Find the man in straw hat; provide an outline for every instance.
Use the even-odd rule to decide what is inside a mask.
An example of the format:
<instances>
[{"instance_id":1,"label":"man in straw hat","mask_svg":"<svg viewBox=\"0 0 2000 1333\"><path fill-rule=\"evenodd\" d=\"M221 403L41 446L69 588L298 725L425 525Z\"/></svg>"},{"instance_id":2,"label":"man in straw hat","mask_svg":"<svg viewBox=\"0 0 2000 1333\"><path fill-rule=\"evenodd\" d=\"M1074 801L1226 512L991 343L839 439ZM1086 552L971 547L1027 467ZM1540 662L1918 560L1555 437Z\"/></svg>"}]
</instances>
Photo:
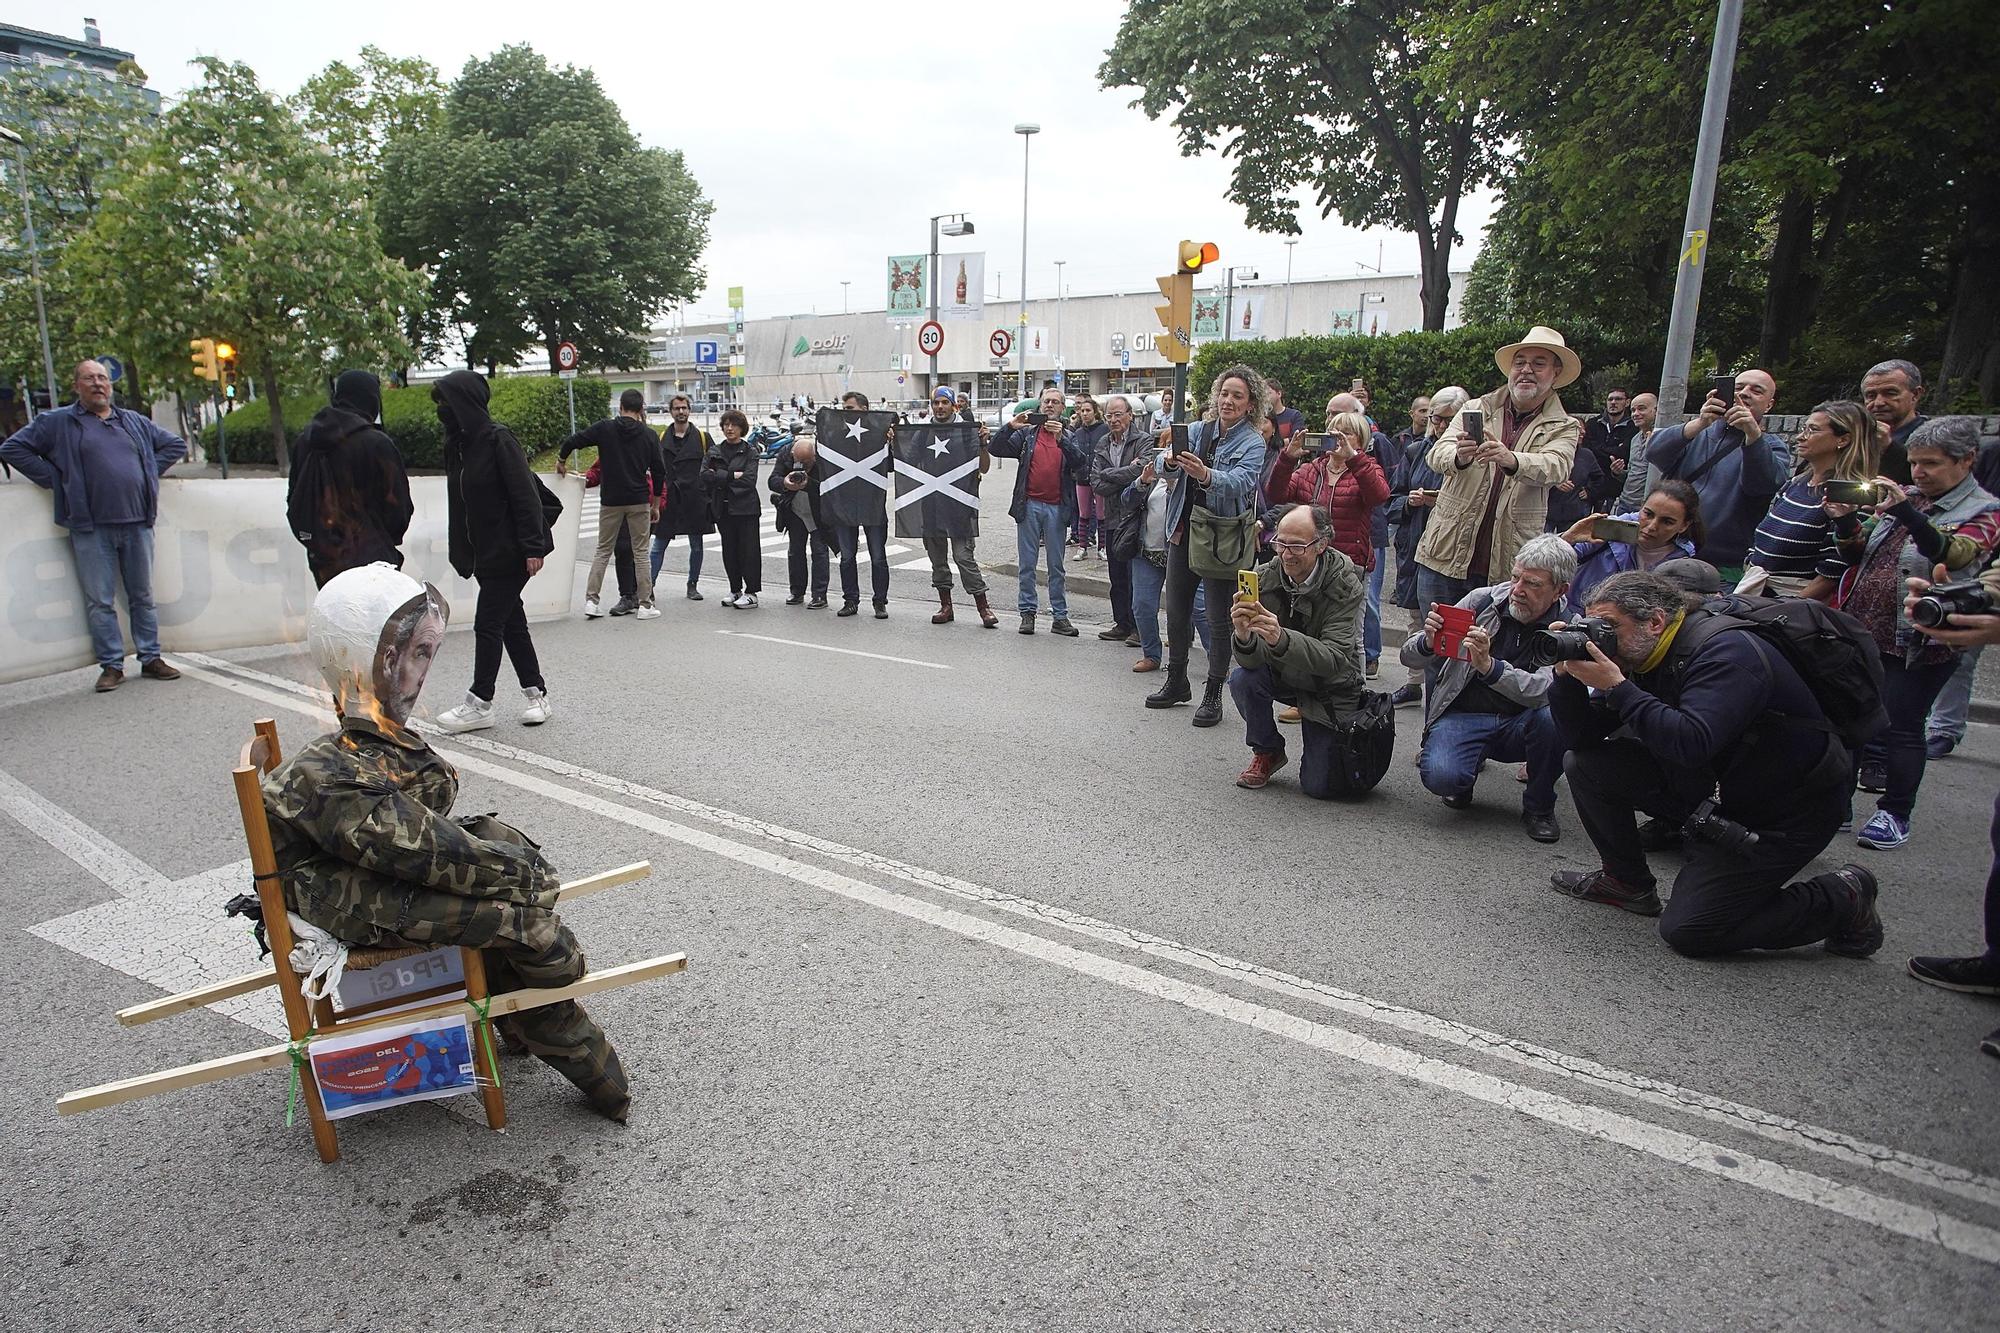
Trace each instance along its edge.
<instances>
[{"instance_id":1,"label":"man in straw hat","mask_svg":"<svg viewBox=\"0 0 2000 1333\"><path fill-rule=\"evenodd\" d=\"M1555 391L1580 377L1581 361L1557 331L1537 325L1522 341L1499 348L1494 359L1507 380L1503 386L1459 410L1426 459L1443 478L1432 516L1416 551L1419 607L1456 604L1471 590L1497 582L1493 574L1509 572L1520 546L1545 529L1548 489L1569 477L1581 432Z\"/></svg>"}]
</instances>

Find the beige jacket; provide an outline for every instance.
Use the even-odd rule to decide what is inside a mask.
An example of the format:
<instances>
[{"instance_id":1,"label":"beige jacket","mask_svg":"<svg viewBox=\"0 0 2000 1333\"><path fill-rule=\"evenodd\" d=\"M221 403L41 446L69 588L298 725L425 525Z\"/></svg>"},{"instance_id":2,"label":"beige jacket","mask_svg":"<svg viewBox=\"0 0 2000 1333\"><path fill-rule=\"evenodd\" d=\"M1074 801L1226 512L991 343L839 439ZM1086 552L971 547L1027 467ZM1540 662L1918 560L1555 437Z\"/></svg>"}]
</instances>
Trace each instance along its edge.
<instances>
[{"instance_id":1,"label":"beige jacket","mask_svg":"<svg viewBox=\"0 0 2000 1333\"><path fill-rule=\"evenodd\" d=\"M1503 479L1497 505L1488 572L1489 580L1509 577L1516 552L1545 527L1548 488L1569 478L1580 437L1580 426L1566 411L1557 393L1551 393L1538 414L1524 426L1514 447L1520 463L1513 476ZM1438 498L1415 557L1419 563L1451 578L1465 579L1492 480L1492 464L1474 463L1460 469L1455 454L1464 437L1462 408L1427 455L1427 463L1444 477ZM1483 409L1485 435L1497 439L1509 392L1504 385L1473 405Z\"/></svg>"}]
</instances>

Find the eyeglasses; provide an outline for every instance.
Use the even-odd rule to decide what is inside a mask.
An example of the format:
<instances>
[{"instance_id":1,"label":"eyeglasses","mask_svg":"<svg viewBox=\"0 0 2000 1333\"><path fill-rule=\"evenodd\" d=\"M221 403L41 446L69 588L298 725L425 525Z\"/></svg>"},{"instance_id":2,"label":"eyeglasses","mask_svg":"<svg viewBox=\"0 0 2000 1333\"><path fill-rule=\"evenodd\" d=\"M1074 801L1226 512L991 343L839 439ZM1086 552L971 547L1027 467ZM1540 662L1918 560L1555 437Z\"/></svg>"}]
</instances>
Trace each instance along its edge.
<instances>
[{"instance_id":1,"label":"eyeglasses","mask_svg":"<svg viewBox=\"0 0 2000 1333\"><path fill-rule=\"evenodd\" d=\"M1316 538L1311 541L1302 543L1293 541L1276 540L1272 542L1274 549L1291 554L1301 554L1321 545L1321 539Z\"/></svg>"}]
</instances>

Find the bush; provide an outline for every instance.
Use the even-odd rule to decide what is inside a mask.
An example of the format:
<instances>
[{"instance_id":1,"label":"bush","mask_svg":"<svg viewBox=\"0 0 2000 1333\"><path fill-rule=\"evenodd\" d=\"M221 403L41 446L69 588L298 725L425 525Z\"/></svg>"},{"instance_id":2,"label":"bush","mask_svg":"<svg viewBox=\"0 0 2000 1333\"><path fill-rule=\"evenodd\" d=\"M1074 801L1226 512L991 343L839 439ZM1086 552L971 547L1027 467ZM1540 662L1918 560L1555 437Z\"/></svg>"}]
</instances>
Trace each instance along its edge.
<instances>
[{"instance_id":1,"label":"bush","mask_svg":"<svg viewBox=\"0 0 2000 1333\"><path fill-rule=\"evenodd\" d=\"M492 381L491 415L514 433L531 456L560 443L569 434L568 397L564 381L540 375L503 376ZM404 388L384 388L382 424L412 468L439 469L443 468L443 433L427 384ZM262 399L241 404L228 418L229 453L233 462L270 464L274 461L269 434L269 403ZM576 384L576 413L579 427L609 415L610 392L607 380L580 376ZM283 402L288 443L294 443L313 415L328 403L325 394ZM201 431L203 446L213 454L217 445L217 427L212 423Z\"/></svg>"}]
</instances>

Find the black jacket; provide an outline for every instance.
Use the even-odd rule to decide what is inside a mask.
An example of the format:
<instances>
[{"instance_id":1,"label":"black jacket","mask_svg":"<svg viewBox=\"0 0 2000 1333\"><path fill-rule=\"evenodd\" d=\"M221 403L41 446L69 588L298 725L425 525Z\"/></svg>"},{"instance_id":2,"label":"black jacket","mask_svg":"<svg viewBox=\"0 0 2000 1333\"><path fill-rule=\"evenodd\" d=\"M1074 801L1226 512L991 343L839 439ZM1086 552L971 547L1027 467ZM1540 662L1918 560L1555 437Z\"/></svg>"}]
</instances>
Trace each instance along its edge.
<instances>
[{"instance_id":1,"label":"black jacket","mask_svg":"<svg viewBox=\"0 0 2000 1333\"><path fill-rule=\"evenodd\" d=\"M432 396L450 416L445 425L445 457L448 487L449 561L460 577L525 575L526 559L546 556L553 548L541 502L541 490L514 435L488 415L489 389L486 381L472 371L454 371L432 387Z\"/></svg>"},{"instance_id":2,"label":"black jacket","mask_svg":"<svg viewBox=\"0 0 2000 1333\"><path fill-rule=\"evenodd\" d=\"M380 380L366 371L347 371L339 375L331 404L312 417L296 443L286 502L291 530L304 547L316 581L321 584L342 571L379 561L402 567L400 547L414 512L404 460L392 439L374 423L380 414Z\"/></svg>"},{"instance_id":3,"label":"black jacket","mask_svg":"<svg viewBox=\"0 0 2000 1333\"><path fill-rule=\"evenodd\" d=\"M713 442L703 430L690 423L687 435L677 440L670 425L660 441L669 479L659 528L662 532L693 536L708 534L714 528L709 494L702 478L705 457Z\"/></svg>"},{"instance_id":4,"label":"black jacket","mask_svg":"<svg viewBox=\"0 0 2000 1333\"><path fill-rule=\"evenodd\" d=\"M821 510L821 488L823 468L816 458L812 466L806 469L807 481L804 490L795 492L786 488L785 480L795 466L794 446L788 444L781 449L774 459L767 483L776 511L776 527L779 532L788 532L795 521L794 499L801 494L807 497L815 531L824 525Z\"/></svg>"},{"instance_id":5,"label":"black jacket","mask_svg":"<svg viewBox=\"0 0 2000 1333\"><path fill-rule=\"evenodd\" d=\"M655 488L664 493L668 476L658 437L647 424L622 414L595 423L564 441L557 456L566 461L574 451L593 444L599 452L601 503L607 506L650 505L653 492L648 486L649 473Z\"/></svg>"},{"instance_id":6,"label":"black jacket","mask_svg":"<svg viewBox=\"0 0 2000 1333\"><path fill-rule=\"evenodd\" d=\"M726 438L711 443L703 463L702 478L709 491L711 507L716 516L754 516L760 513L761 503L757 488L757 477L760 455L758 448L744 439L732 443Z\"/></svg>"}]
</instances>

